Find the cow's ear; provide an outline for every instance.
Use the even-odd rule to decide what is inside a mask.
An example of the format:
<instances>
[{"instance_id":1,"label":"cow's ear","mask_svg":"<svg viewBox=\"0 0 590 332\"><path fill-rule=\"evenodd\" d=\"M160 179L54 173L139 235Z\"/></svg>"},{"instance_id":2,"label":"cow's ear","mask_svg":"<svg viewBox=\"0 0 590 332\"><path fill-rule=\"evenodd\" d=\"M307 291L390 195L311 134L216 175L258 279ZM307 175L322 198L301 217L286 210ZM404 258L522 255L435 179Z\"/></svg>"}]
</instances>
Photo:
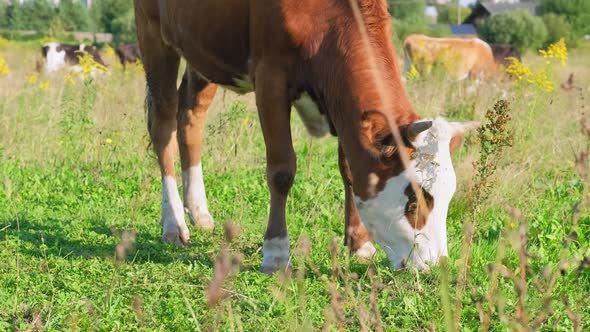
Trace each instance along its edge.
<instances>
[{"instance_id":1,"label":"cow's ear","mask_svg":"<svg viewBox=\"0 0 590 332\"><path fill-rule=\"evenodd\" d=\"M391 158L396 151L395 143L393 137L387 118L382 112L372 110L363 112L360 124L361 136L362 142L368 150L373 152L376 156L380 157Z\"/></svg>"},{"instance_id":2,"label":"cow's ear","mask_svg":"<svg viewBox=\"0 0 590 332\"><path fill-rule=\"evenodd\" d=\"M476 121L472 121L468 122L450 122L452 130L452 137L450 143L449 149L451 154L459 147L460 147L463 141L463 134L468 131L478 128L480 126L480 122Z\"/></svg>"}]
</instances>

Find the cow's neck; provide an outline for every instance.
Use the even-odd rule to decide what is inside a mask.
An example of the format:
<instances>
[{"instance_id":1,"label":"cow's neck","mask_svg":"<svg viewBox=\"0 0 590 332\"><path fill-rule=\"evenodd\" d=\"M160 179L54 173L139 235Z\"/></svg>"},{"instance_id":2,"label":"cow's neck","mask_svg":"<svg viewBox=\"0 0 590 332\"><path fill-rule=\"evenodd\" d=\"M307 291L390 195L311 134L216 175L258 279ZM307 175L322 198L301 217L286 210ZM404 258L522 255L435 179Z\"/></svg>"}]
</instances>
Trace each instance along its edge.
<instances>
[{"instance_id":1,"label":"cow's neck","mask_svg":"<svg viewBox=\"0 0 590 332\"><path fill-rule=\"evenodd\" d=\"M314 78L316 88L329 115L349 164L356 185L360 187L366 187L367 175L367 169L376 168L377 161L373 151L362 142L360 128L361 117L363 112L371 110L380 111L388 117L390 121L400 126L416 121L419 117L413 110L401 80L401 74L395 58L393 47L388 40L381 40L382 44L373 48L376 53L374 58L379 59L377 71L372 67L360 41L341 40L331 45L329 44L321 51L326 52L319 58L328 59L316 65L316 71L323 74ZM382 38L389 38L389 34L385 33ZM381 84L380 89L376 84Z\"/></svg>"}]
</instances>

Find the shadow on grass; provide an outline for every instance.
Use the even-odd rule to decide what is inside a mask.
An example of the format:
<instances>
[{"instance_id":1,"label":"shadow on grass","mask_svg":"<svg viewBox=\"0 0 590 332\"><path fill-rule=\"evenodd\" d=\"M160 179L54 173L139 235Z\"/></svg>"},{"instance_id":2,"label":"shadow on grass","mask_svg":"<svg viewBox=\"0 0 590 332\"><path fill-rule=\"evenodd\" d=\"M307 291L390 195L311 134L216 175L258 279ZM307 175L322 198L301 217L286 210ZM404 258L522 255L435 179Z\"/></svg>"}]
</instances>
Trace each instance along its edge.
<instances>
[{"instance_id":1,"label":"shadow on grass","mask_svg":"<svg viewBox=\"0 0 590 332\"><path fill-rule=\"evenodd\" d=\"M22 254L37 258L52 257L59 257L63 259L75 259L80 258L93 259L100 258L109 260L114 258L117 244L121 241L115 234L117 230L109 228L104 220L97 219L85 220L86 224L82 227L75 225L68 219L47 218L41 222L21 215L20 217L0 220L0 225L9 225L3 236L6 243L14 247ZM206 243L193 239L191 243L183 247L180 247L162 242L160 237L146 231L138 231L132 249L128 251L126 258L127 263L139 264L148 263L167 264L175 262L189 262L197 260L204 265L213 267L213 257L205 253L195 255L195 250L190 249L210 246L210 243Z\"/></svg>"}]
</instances>

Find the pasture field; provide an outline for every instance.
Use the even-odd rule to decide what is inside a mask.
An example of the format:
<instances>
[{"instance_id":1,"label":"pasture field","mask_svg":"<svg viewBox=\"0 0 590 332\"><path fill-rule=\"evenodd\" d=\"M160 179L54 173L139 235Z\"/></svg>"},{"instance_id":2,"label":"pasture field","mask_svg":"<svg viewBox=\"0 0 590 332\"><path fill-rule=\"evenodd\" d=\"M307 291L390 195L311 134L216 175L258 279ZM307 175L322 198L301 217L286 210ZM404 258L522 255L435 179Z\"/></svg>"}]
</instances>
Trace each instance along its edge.
<instances>
[{"instance_id":1,"label":"pasture field","mask_svg":"<svg viewBox=\"0 0 590 332\"><path fill-rule=\"evenodd\" d=\"M407 82L407 88L418 113L423 116L447 115L450 119L487 121L485 115L501 97L509 102L507 131L513 145L489 156L488 170L473 166L482 154L477 134L470 134L454 157L459 187L450 207L448 226L450 258L427 273L391 270L381 248L370 263L349 256L343 245L343 187L337 164L337 148L335 138L311 139L294 112L292 119L295 150L298 157L298 170L287 208L294 269L292 274L265 275L258 272L269 197L265 177L264 145L252 95L239 96L220 90L208 116L203 163L209 206L218 226L212 233L191 229L191 242L183 248L161 243L159 169L148 142L143 103L145 89L142 68L134 66L124 73L109 56L110 74L95 81L68 83L62 75L31 77L39 51L33 44L0 44L0 51L11 71L0 78L0 331L62 330L261 331L340 331L507 330L590 331L590 221L587 167L574 156L590 147L590 137L582 134L580 121L590 106L590 46L571 50L566 66L551 64L549 78L557 84L551 93L531 84L504 79L485 84L469 95L469 82L450 82L436 75ZM526 65L542 67L546 60L531 53L525 59ZM558 86L574 71L574 88L566 92ZM462 262L469 251L467 270Z\"/></svg>"}]
</instances>

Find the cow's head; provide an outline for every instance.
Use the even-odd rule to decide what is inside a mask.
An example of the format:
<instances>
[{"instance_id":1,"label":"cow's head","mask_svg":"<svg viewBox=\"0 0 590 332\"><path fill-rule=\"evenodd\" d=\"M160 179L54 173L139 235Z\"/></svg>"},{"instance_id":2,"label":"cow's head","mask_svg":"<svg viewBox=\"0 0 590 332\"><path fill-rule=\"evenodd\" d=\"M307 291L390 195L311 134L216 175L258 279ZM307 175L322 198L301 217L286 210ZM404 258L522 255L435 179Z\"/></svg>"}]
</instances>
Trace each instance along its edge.
<instances>
[{"instance_id":1,"label":"cow's head","mask_svg":"<svg viewBox=\"0 0 590 332\"><path fill-rule=\"evenodd\" d=\"M379 112L365 112L361 127L366 144L369 144L378 160L367 173L367 179L354 187L354 199L363 222L376 241L384 250L394 268L402 268L408 263L420 269L428 269L427 263L436 263L439 257L448 255L447 246L446 223L448 206L456 188L456 176L451 160L451 154L461 140L463 132L478 126L476 122L461 123L448 121L442 117L420 120L399 128L404 144L401 148L396 145L384 115ZM400 157L400 149L405 149L411 159L410 164L413 169L417 187L412 186L409 177L410 172L404 169Z\"/></svg>"}]
</instances>

